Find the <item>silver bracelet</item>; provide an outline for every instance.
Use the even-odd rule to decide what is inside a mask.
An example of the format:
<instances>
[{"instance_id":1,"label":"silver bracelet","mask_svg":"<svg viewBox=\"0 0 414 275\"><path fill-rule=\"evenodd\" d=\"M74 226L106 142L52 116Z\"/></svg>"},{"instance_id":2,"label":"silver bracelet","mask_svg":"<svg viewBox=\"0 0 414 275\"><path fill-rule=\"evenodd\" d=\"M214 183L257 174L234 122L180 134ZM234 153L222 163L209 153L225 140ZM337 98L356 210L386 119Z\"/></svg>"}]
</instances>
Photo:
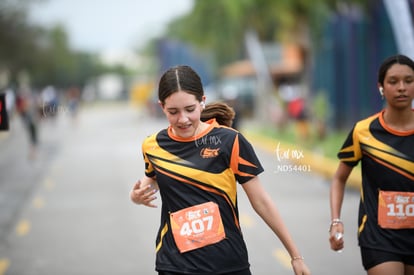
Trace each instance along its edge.
<instances>
[{"instance_id":1,"label":"silver bracelet","mask_svg":"<svg viewBox=\"0 0 414 275\"><path fill-rule=\"evenodd\" d=\"M328 232L331 232L332 231L332 227L338 224L343 224L343 222L338 218L336 218L332 220L330 224L330 226Z\"/></svg>"},{"instance_id":2,"label":"silver bracelet","mask_svg":"<svg viewBox=\"0 0 414 275\"><path fill-rule=\"evenodd\" d=\"M304 257L302 256L294 256L296 257L292 257L291 262L292 263L296 260L304 260Z\"/></svg>"}]
</instances>

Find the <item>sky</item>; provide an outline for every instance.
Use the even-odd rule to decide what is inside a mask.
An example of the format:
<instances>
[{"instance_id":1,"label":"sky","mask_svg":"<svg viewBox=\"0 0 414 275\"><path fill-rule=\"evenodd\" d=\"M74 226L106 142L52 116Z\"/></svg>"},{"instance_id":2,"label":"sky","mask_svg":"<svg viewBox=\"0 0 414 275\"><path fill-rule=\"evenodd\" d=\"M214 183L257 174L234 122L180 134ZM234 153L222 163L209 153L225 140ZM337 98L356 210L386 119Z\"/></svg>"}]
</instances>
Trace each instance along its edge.
<instances>
[{"instance_id":1,"label":"sky","mask_svg":"<svg viewBox=\"0 0 414 275\"><path fill-rule=\"evenodd\" d=\"M60 23L64 25L69 37L71 48L105 54L125 52L137 46L141 46L149 39L158 35L164 31L167 24L173 19L190 11L194 0L108 0L104 1L100 0L44 0L42 1L35 1L31 4L29 12L31 20L37 24L43 25L47 26L54 23Z\"/></svg>"}]
</instances>

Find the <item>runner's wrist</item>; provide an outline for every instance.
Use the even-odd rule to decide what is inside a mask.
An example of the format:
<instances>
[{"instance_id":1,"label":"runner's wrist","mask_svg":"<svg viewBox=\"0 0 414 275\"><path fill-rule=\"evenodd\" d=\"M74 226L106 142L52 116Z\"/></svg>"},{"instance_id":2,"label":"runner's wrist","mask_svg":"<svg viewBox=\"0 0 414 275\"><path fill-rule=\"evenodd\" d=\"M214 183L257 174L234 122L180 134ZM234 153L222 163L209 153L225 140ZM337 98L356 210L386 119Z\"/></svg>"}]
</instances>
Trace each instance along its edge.
<instances>
[{"instance_id":1,"label":"runner's wrist","mask_svg":"<svg viewBox=\"0 0 414 275\"><path fill-rule=\"evenodd\" d=\"M298 260L304 260L304 257L300 255L299 256L295 256L291 258L291 264L294 264L292 263Z\"/></svg>"},{"instance_id":2,"label":"runner's wrist","mask_svg":"<svg viewBox=\"0 0 414 275\"><path fill-rule=\"evenodd\" d=\"M328 232L331 232L333 227L339 224L343 224L342 220L338 218L333 218L335 219L332 219L330 224Z\"/></svg>"}]
</instances>

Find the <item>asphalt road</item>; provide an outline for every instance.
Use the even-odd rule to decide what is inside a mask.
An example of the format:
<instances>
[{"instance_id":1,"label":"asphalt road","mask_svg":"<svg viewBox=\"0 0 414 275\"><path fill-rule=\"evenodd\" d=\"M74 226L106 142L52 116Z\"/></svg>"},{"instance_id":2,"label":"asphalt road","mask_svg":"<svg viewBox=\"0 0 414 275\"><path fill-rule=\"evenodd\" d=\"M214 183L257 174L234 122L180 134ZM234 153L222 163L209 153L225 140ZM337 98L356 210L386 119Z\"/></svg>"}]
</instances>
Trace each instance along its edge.
<instances>
[{"instance_id":1,"label":"asphalt road","mask_svg":"<svg viewBox=\"0 0 414 275\"><path fill-rule=\"evenodd\" d=\"M40 144L36 158L32 160L27 159L28 147L24 129L18 120L14 121L9 134L0 136L0 275L111 275L154 274L154 259L155 237L159 220L159 210L135 205L129 201L128 193L136 179L142 177L144 168L141 153L141 143L144 137L166 126L166 121L148 117L145 113L124 104L104 104L83 109L75 122L62 110L56 121L48 120L40 123ZM301 148L291 148L282 160L276 152L277 140L274 150L266 150L252 140L266 171L259 177L274 200L313 274L320 275L351 275L365 274L362 268L356 238L356 222L359 194L351 189L346 193L342 215L346 229L345 235L346 247L342 253L331 252L328 244L329 208L329 182L315 172L312 165L292 169L290 159L299 156ZM289 258L280 242L251 208L244 193L240 187L239 204L242 227L249 250L251 269L254 275L293 274Z\"/></svg>"}]
</instances>

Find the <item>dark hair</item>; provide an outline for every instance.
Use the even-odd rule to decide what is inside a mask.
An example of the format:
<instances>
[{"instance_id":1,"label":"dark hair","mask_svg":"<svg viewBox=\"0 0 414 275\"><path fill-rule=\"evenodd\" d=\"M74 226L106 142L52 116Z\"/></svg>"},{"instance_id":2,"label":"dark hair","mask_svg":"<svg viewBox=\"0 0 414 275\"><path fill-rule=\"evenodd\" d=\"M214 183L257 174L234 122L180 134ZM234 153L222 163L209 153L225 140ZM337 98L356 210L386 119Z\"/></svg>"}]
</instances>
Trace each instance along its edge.
<instances>
[{"instance_id":1,"label":"dark hair","mask_svg":"<svg viewBox=\"0 0 414 275\"><path fill-rule=\"evenodd\" d=\"M196 99L201 102L203 99L204 92L202 82L199 76L191 67L184 65L180 65L178 66L172 67L165 72L160 79L158 90L158 98L162 105L164 104L166 99L172 94L179 91L184 91L195 96ZM234 109L222 102L217 102L215 103L211 103L206 105L204 110L202 111L200 119L204 121L214 118L219 124L231 127L235 114Z\"/></svg>"},{"instance_id":2,"label":"dark hair","mask_svg":"<svg viewBox=\"0 0 414 275\"><path fill-rule=\"evenodd\" d=\"M204 94L204 92L201 80L199 76L191 67L183 65L179 65L171 68L166 71L160 79L158 90L158 98L162 105L165 103L165 99L169 97L172 94L179 91L184 91L194 95L198 101L202 102L202 97Z\"/></svg>"},{"instance_id":3,"label":"dark hair","mask_svg":"<svg viewBox=\"0 0 414 275\"><path fill-rule=\"evenodd\" d=\"M206 121L210 119L215 118L217 122L221 125L224 125L230 127L232 126L233 120L235 116L235 112L234 109L225 103L221 102L213 102L215 103L210 103L206 105L204 110L202 111L200 120L201 119L202 121Z\"/></svg>"},{"instance_id":4,"label":"dark hair","mask_svg":"<svg viewBox=\"0 0 414 275\"><path fill-rule=\"evenodd\" d=\"M407 65L408 66L413 70L414 70L414 61L405 55L397 54L398 55L391 56L384 60L379 69L378 74L378 83L383 84L385 77L386 74L390 67L395 64Z\"/></svg>"}]
</instances>

